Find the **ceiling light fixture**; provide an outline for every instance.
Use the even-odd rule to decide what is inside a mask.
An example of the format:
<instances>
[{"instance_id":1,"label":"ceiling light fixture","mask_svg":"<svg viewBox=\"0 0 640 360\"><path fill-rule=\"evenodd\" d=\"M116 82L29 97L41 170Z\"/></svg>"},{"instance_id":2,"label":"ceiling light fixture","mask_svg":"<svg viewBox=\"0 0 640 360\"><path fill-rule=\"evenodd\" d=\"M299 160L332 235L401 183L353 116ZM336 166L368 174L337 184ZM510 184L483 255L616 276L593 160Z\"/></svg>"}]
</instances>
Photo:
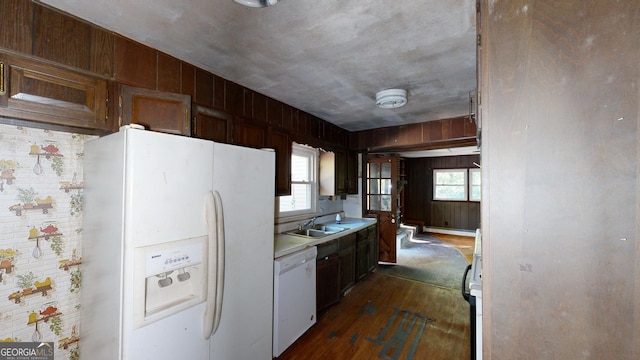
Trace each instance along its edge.
<instances>
[{"instance_id":1,"label":"ceiling light fixture","mask_svg":"<svg viewBox=\"0 0 640 360\"><path fill-rule=\"evenodd\" d=\"M236 3L250 7L259 7L259 8L271 6L275 5L278 1L279 0L234 0Z\"/></svg>"},{"instance_id":2,"label":"ceiling light fixture","mask_svg":"<svg viewBox=\"0 0 640 360\"><path fill-rule=\"evenodd\" d=\"M376 104L378 107L387 109L398 108L405 105L407 102L407 94L406 90L400 89L388 89L380 91L376 94Z\"/></svg>"}]
</instances>

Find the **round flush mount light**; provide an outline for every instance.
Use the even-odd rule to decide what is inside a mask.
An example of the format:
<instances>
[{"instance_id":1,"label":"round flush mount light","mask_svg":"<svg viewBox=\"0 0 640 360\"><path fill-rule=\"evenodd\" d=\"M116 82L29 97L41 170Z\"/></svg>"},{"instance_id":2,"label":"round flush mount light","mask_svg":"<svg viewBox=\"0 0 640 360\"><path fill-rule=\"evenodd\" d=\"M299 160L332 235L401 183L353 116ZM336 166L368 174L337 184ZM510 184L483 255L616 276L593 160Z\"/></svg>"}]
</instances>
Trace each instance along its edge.
<instances>
[{"instance_id":1,"label":"round flush mount light","mask_svg":"<svg viewBox=\"0 0 640 360\"><path fill-rule=\"evenodd\" d=\"M376 104L378 107L387 109L396 108L403 106L407 103L407 94L406 90L400 89L388 89L380 91L376 95Z\"/></svg>"},{"instance_id":2,"label":"round flush mount light","mask_svg":"<svg viewBox=\"0 0 640 360\"><path fill-rule=\"evenodd\" d=\"M278 1L279 0L232 0L236 3L250 7L258 7L258 8L271 6L275 5Z\"/></svg>"}]
</instances>

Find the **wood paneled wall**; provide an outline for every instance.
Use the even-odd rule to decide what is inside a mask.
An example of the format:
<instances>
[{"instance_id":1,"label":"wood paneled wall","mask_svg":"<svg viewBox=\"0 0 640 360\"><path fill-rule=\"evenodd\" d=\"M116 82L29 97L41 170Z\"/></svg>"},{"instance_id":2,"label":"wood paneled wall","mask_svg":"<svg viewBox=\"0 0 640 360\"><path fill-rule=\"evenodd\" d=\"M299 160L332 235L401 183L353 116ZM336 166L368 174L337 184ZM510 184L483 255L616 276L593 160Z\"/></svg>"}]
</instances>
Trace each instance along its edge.
<instances>
[{"instance_id":1,"label":"wood paneled wall","mask_svg":"<svg viewBox=\"0 0 640 360\"><path fill-rule=\"evenodd\" d=\"M352 149L363 150L389 151L406 149L419 150L474 145L476 141L476 123L467 116L403 125L358 131L350 133L350 144Z\"/></svg>"},{"instance_id":2,"label":"wood paneled wall","mask_svg":"<svg viewBox=\"0 0 640 360\"><path fill-rule=\"evenodd\" d=\"M433 201L433 169L477 168L473 163L480 163L480 155L466 155L462 156L436 157L432 158L413 158L405 159L405 170L407 177L407 183L404 189L405 206L404 217L406 222L421 222L426 226L454 229L469 230L474 230L480 226L480 203L471 201Z\"/></svg>"},{"instance_id":3,"label":"wood paneled wall","mask_svg":"<svg viewBox=\"0 0 640 360\"><path fill-rule=\"evenodd\" d=\"M640 200L640 64L640 1L596 1L512 0L508 1L482 1L481 106L483 137L482 159L483 183L482 223L483 239L483 315L484 359L640 359Z\"/></svg>"}]
</instances>

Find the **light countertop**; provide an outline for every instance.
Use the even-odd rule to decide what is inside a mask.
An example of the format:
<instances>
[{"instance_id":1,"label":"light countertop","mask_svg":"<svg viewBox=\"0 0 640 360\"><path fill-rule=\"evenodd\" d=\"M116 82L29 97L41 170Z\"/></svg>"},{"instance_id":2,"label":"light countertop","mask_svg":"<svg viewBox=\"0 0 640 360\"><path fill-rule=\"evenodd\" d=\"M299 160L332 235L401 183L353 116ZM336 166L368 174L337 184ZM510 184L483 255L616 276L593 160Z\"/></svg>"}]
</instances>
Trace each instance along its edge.
<instances>
[{"instance_id":1,"label":"light countertop","mask_svg":"<svg viewBox=\"0 0 640 360\"><path fill-rule=\"evenodd\" d=\"M323 224L346 228L347 230L342 231L326 236L318 238L311 238L303 237L281 233L275 234L274 249L274 258L278 258L304 249L309 247L318 245L358 231L376 223L375 218L343 218L340 224L336 224L335 221L323 223Z\"/></svg>"}]
</instances>

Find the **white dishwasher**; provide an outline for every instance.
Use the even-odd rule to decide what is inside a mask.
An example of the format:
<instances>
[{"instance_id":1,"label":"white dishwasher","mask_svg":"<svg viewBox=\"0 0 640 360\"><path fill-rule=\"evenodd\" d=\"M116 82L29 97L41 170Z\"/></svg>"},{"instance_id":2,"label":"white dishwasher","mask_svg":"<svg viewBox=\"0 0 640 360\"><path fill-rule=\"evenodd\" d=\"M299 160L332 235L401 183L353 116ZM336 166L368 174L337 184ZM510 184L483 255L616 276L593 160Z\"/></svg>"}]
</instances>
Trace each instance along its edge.
<instances>
[{"instance_id":1,"label":"white dishwasher","mask_svg":"<svg viewBox=\"0 0 640 360\"><path fill-rule=\"evenodd\" d=\"M316 260L317 250L315 246L275 259L274 264L274 304L273 337L273 356L276 357L283 353L288 347L316 322Z\"/></svg>"}]
</instances>

